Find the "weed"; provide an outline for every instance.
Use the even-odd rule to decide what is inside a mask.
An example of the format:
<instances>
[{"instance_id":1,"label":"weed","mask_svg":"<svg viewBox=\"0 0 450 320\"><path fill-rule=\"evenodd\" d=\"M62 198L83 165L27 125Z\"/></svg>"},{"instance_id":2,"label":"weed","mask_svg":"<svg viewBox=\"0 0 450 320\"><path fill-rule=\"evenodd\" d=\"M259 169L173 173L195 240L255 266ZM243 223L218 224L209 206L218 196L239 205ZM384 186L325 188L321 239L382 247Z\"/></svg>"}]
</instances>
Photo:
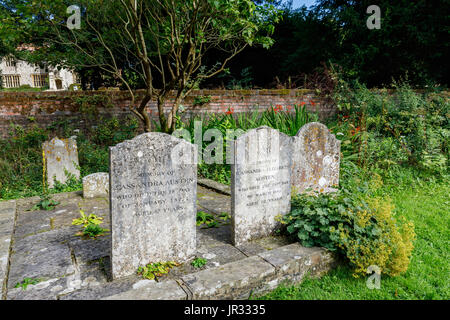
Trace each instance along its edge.
<instances>
[{"instance_id":1,"label":"weed","mask_svg":"<svg viewBox=\"0 0 450 320\"><path fill-rule=\"evenodd\" d=\"M200 268L206 265L207 261L207 259L203 258L196 257L192 262L191 265L195 268Z\"/></svg>"},{"instance_id":2,"label":"weed","mask_svg":"<svg viewBox=\"0 0 450 320\"><path fill-rule=\"evenodd\" d=\"M35 285L43 280L40 279L26 278L23 279L23 280L15 285L15 288L17 288L21 287L23 289L21 290L26 290L29 284L30 285Z\"/></svg>"}]
</instances>

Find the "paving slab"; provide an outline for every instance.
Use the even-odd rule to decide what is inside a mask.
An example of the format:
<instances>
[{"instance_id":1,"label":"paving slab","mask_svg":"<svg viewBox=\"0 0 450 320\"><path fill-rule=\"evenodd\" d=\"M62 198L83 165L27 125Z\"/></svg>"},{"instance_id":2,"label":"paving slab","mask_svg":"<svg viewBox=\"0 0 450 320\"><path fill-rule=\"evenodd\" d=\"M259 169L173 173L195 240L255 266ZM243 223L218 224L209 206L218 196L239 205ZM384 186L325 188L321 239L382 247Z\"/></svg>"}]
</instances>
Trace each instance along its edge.
<instances>
[{"instance_id":1,"label":"paving slab","mask_svg":"<svg viewBox=\"0 0 450 320\"><path fill-rule=\"evenodd\" d=\"M262 287L273 279L275 275L275 268L264 260L257 256L253 256L241 260L225 264L225 265L198 272L182 277L183 282L185 283L192 293L192 299L196 300L225 299L245 299L249 297L249 293L259 293Z\"/></svg>"},{"instance_id":2,"label":"paving slab","mask_svg":"<svg viewBox=\"0 0 450 320\"><path fill-rule=\"evenodd\" d=\"M218 193L211 189L199 186L197 188L197 204L199 208L207 210L216 214L220 214L224 212L231 213L231 205L230 196Z\"/></svg>"},{"instance_id":3,"label":"paving slab","mask_svg":"<svg viewBox=\"0 0 450 320\"><path fill-rule=\"evenodd\" d=\"M153 280L144 280L133 285L133 289L125 292L114 295L107 297L101 299L104 300L186 300L187 296L186 292L182 289L176 281L172 280L161 282L157 282Z\"/></svg>"},{"instance_id":4,"label":"paving slab","mask_svg":"<svg viewBox=\"0 0 450 320\"><path fill-rule=\"evenodd\" d=\"M8 268L10 249L12 236L14 229L16 210L16 201L8 201L0 202L0 292L2 296L6 286L6 281L8 274Z\"/></svg>"},{"instance_id":5,"label":"paving slab","mask_svg":"<svg viewBox=\"0 0 450 320\"><path fill-rule=\"evenodd\" d=\"M230 196L231 196L231 187L228 185L216 182L216 181L204 178L199 178L197 182L199 186L201 186L205 188L213 190L215 192Z\"/></svg>"},{"instance_id":6,"label":"paving slab","mask_svg":"<svg viewBox=\"0 0 450 320\"><path fill-rule=\"evenodd\" d=\"M112 300L185 299L247 299L250 294L257 295L273 289L283 281L300 282L306 273L317 277L334 265L334 257L325 250L317 248L304 248L297 244L292 244L288 238L275 235L251 241L235 248L231 243L231 228L230 221L220 221L217 227L207 228L203 225L196 227L197 235L197 249L194 256L207 259L206 265L200 268L195 268L191 265L193 258L170 270L168 275L161 277L156 281L145 280L137 274L118 280L112 280L110 259L111 253L111 235L107 232L102 236L95 239L86 239L75 235L81 227L72 225L72 220L79 217L79 211L83 210L87 215L92 213L104 218L103 228L109 228L109 203L107 198L82 199L81 191L54 195L60 203L53 211L27 211L41 200L36 197L0 203L0 253L1 269L5 285L2 298L10 300L90 300L105 299ZM199 186L198 191L199 211L206 211L215 217L222 212L229 212L230 197ZM27 286L26 290L14 287L25 278L39 279L39 283Z\"/></svg>"},{"instance_id":7,"label":"paving slab","mask_svg":"<svg viewBox=\"0 0 450 320\"><path fill-rule=\"evenodd\" d=\"M71 235L66 228L62 230L54 230L30 236L22 241L14 241L10 259L10 267L8 281L8 288L14 288L14 286L25 278L34 278L51 279L69 275L75 272L72 260L71 250L66 242Z\"/></svg>"},{"instance_id":8,"label":"paving slab","mask_svg":"<svg viewBox=\"0 0 450 320\"><path fill-rule=\"evenodd\" d=\"M134 290L133 285L144 280L135 275L134 275L128 277L110 282L108 282L104 285L86 288L65 294L59 295L58 298L60 300L97 300L108 297L118 294L126 292L130 290Z\"/></svg>"}]
</instances>

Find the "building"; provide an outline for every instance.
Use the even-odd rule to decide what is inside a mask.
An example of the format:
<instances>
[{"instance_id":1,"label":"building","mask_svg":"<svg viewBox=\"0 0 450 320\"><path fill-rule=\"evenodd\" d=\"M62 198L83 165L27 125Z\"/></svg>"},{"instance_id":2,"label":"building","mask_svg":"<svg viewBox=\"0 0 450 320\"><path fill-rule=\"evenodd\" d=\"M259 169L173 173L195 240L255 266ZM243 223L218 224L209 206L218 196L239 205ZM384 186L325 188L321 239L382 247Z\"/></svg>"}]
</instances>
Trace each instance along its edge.
<instances>
[{"instance_id":1,"label":"building","mask_svg":"<svg viewBox=\"0 0 450 320\"><path fill-rule=\"evenodd\" d=\"M67 90L71 84L77 83L77 75L72 71L65 69L58 70L46 67L41 68L41 67L33 65L21 60L17 60L13 57L9 56L10 57L4 57L0 62L0 68L3 88L18 88L21 86L27 85L34 88L43 88L47 87L50 90Z\"/></svg>"}]
</instances>

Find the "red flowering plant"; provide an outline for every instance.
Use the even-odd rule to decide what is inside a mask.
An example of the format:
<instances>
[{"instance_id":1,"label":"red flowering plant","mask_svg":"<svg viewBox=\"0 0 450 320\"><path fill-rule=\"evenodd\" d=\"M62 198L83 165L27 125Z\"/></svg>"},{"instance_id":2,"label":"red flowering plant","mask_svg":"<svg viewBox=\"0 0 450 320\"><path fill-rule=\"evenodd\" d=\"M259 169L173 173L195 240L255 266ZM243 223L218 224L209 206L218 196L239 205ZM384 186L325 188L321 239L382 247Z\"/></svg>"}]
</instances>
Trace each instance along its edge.
<instances>
[{"instance_id":1,"label":"red flowering plant","mask_svg":"<svg viewBox=\"0 0 450 320\"><path fill-rule=\"evenodd\" d=\"M273 109L275 113L279 113L278 112L283 110L283 109L282 105L276 105L275 109Z\"/></svg>"},{"instance_id":2,"label":"red flowering plant","mask_svg":"<svg viewBox=\"0 0 450 320\"><path fill-rule=\"evenodd\" d=\"M230 115L234 114L234 108L231 107L229 108L228 109L225 113L225 114Z\"/></svg>"}]
</instances>

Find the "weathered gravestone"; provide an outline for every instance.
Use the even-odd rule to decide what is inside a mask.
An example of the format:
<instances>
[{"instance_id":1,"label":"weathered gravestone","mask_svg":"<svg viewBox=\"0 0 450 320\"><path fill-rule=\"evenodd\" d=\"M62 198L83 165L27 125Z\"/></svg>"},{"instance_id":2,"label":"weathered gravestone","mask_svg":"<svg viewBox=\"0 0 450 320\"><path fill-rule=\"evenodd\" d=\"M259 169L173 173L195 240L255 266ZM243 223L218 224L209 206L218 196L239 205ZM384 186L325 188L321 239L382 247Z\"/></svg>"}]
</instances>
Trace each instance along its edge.
<instances>
[{"instance_id":1,"label":"weathered gravestone","mask_svg":"<svg viewBox=\"0 0 450 320\"><path fill-rule=\"evenodd\" d=\"M237 138L234 142L234 163L231 167L232 178L231 182L232 202L232 241L237 246L249 240L266 236L274 232L279 226L279 222L275 221L277 216L286 214L290 211L291 191L291 149L292 145L290 137L278 131L268 127L261 127L249 131Z\"/></svg>"},{"instance_id":2,"label":"weathered gravestone","mask_svg":"<svg viewBox=\"0 0 450 320\"><path fill-rule=\"evenodd\" d=\"M61 139L56 137L51 140L43 143L43 148L45 163L45 169L47 173L47 183L49 188L54 188L54 181L56 180L62 183L65 183L70 175L74 175L78 180L80 176L77 146L75 138Z\"/></svg>"},{"instance_id":3,"label":"weathered gravestone","mask_svg":"<svg viewBox=\"0 0 450 320\"><path fill-rule=\"evenodd\" d=\"M331 192L335 191L334 186L338 186L339 182L340 148L340 142L329 130L325 125L317 122L312 122L303 126L298 132L293 141L292 185L295 192L302 193L309 189L320 192Z\"/></svg>"},{"instance_id":4,"label":"weathered gravestone","mask_svg":"<svg viewBox=\"0 0 450 320\"><path fill-rule=\"evenodd\" d=\"M104 172L98 172L100 173L95 173L85 176L82 181L83 183L83 197L86 198L104 197L108 196L109 192L109 174Z\"/></svg>"},{"instance_id":5,"label":"weathered gravestone","mask_svg":"<svg viewBox=\"0 0 450 320\"><path fill-rule=\"evenodd\" d=\"M112 274L114 279L136 273L138 267L152 262L169 261L184 261L191 257L196 251L196 198L197 176L197 146L167 134L159 133L146 133L110 148L110 202L112 245Z\"/></svg>"}]
</instances>

